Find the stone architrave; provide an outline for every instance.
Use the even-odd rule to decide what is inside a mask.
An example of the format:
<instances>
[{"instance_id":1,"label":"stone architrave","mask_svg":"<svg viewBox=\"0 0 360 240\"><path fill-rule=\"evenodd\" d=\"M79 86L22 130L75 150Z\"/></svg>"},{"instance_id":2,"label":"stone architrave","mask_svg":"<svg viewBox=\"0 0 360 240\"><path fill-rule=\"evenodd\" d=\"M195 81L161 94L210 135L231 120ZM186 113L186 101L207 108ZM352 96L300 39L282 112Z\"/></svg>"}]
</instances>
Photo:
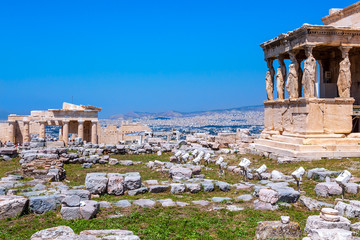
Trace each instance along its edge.
<instances>
[{"instance_id":1,"label":"stone architrave","mask_svg":"<svg viewBox=\"0 0 360 240\"><path fill-rule=\"evenodd\" d=\"M302 83L303 87L304 97L309 98L315 97L315 89L316 69L316 59L312 56L312 51L314 47L315 46L309 45L305 47L305 53L307 58L304 63L304 71L302 79Z\"/></svg>"},{"instance_id":2,"label":"stone architrave","mask_svg":"<svg viewBox=\"0 0 360 240\"><path fill-rule=\"evenodd\" d=\"M299 65L295 56L296 54L293 52L289 52L289 55L292 62L289 66L289 71L287 80L286 85L286 89L290 98L297 98L299 97L299 93L298 86L299 88L298 79L298 71Z\"/></svg>"},{"instance_id":3,"label":"stone architrave","mask_svg":"<svg viewBox=\"0 0 360 240\"><path fill-rule=\"evenodd\" d=\"M266 85L267 99L269 100L273 100L274 83L274 79L275 71L273 65L273 60L271 59L266 59L267 64L268 68L268 70L266 74Z\"/></svg>"},{"instance_id":4,"label":"stone architrave","mask_svg":"<svg viewBox=\"0 0 360 240\"><path fill-rule=\"evenodd\" d=\"M281 100L285 98L285 89L286 71L286 67L284 62L284 58L281 56L279 56L278 59L279 65L280 65L277 70L276 79L276 84L277 88L278 98L279 99Z\"/></svg>"},{"instance_id":5,"label":"stone architrave","mask_svg":"<svg viewBox=\"0 0 360 240\"><path fill-rule=\"evenodd\" d=\"M343 47L343 46L339 48L342 52L342 56L343 60L340 63L339 70L339 74L337 82L339 97L344 98L350 98L351 78L350 64L351 65L349 58L349 52L351 48L352 47Z\"/></svg>"}]
</instances>

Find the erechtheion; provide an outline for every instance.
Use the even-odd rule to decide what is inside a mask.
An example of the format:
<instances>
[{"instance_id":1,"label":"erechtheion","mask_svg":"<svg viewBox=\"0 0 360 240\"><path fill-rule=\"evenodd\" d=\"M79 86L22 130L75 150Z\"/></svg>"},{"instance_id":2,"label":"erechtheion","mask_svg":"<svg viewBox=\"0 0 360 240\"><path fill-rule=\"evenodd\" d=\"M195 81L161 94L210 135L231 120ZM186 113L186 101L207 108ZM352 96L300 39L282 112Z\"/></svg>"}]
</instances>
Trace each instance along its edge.
<instances>
[{"instance_id":1,"label":"erechtheion","mask_svg":"<svg viewBox=\"0 0 360 240\"><path fill-rule=\"evenodd\" d=\"M8 116L8 121L5 123L1 123L0 128L0 141L9 141L15 143L21 143L30 142L30 136L35 135L45 139L45 130L46 126L60 126L61 128L59 140L67 144L69 139L69 134L74 133L85 141L98 144L99 134L98 112L101 111L101 108L90 106L76 105L67 103L63 103L62 109L51 109L44 111L31 111L30 116L23 116L12 114Z\"/></svg>"},{"instance_id":2,"label":"erechtheion","mask_svg":"<svg viewBox=\"0 0 360 240\"><path fill-rule=\"evenodd\" d=\"M306 159L313 159L347 157L360 157L360 138L357 105L360 105L360 2L343 9L331 9L329 15L322 19L324 25L310 25L306 24L299 28L270 40L260 45L264 52L268 70L266 76L266 85L267 99L264 103L265 108L264 118L265 116L264 129L260 139L256 141L255 148L260 151L264 151L277 156L282 156ZM276 71L273 64L278 63ZM277 96L273 96L276 89Z\"/></svg>"}]
</instances>

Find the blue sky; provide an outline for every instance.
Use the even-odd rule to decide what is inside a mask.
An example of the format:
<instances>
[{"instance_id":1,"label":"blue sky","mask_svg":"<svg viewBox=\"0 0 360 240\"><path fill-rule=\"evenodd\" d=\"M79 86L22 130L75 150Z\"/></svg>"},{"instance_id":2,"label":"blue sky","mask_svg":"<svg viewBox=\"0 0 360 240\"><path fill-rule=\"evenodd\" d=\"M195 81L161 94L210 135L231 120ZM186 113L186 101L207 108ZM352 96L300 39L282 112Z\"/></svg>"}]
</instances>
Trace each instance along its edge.
<instances>
[{"instance_id":1,"label":"blue sky","mask_svg":"<svg viewBox=\"0 0 360 240\"><path fill-rule=\"evenodd\" d=\"M262 104L266 96L264 79L266 70L266 64L259 44L280 34L300 27L303 23L322 24L320 19L328 14L329 8L343 8L355 2L346 0L336 1L239 1L211 1L177 0L171 1L90 1L33 1L1 0L0 5L0 116L10 113L27 114L32 110L60 108L63 101L71 102L102 107L101 117L132 111L157 112L172 110L181 111L192 111L218 109Z\"/></svg>"}]
</instances>

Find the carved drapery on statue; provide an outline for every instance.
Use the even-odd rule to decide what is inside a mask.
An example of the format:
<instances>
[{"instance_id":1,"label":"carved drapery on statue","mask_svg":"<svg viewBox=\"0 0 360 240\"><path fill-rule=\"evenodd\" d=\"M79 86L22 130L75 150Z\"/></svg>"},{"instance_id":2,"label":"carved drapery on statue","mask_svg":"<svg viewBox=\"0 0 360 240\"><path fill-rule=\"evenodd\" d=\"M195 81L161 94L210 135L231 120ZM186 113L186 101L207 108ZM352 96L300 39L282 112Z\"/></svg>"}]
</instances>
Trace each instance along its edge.
<instances>
[{"instance_id":1,"label":"carved drapery on statue","mask_svg":"<svg viewBox=\"0 0 360 240\"><path fill-rule=\"evenodd\" d=\"M285 89L286 71L286 67L284 62L284 58L281 56L279 56L278 61L280 66L278 67L276 75L276 82L278 97L278 99L284 99L285 97Z\"/></svg>"},{"instance_id":2,"label":"carved drapery on statue","mask_svg":"<svg viewBox=\"0 0 360 240\"><path fill-rule=\"evenodd\" d=\"M306 46L305 49L305 53L307 58L304 62L304 70L302 80L302 82L304 97L308 98L313 97L315 97L315 88L316 68L316 61L312 54L312 50L314 46Z\"/></svg>"},{"instance_id":3,"label":"carved drapery on statue","mask_svg":"<svg viewBox=\"0 0 360 240\"><path fill-rule=\"evenodd\" d=\"M266 80L265 78L266 83L266 87L267 97L268 100L273 100L274 83L274 79L275 71L273 67L273 61L274 60L270 59L265 60L267 61L268 70L266 74Z\"/></svg>"},{"instance_id":4,"label":"carved drapery on statue","mask_svg":"<svg viewBox=\"0 0 360 240\"><path fill-rule=\"evenodd\" d=\"M295 54L294 52L289 52L289 55L292 62L289 66L288 79L287 77L286 87L287 93L288 91L289 98L298 98L299 96L299 89L298 91L299 86L298 75L298 71L299 65L296 59Z\"/></svg>"},{"instance_id":5,"label":"carved drapery on statue","mask_svg":"<svg viewBox=\"0 0 360 240\"><path fill-rule=\"evenodd\" d=\"M339 97L344 98L350 98L351 80L351 75L350 66L351 64L349 58L349 53L350 47L339 47L342 52L342 57L344 59L340 62L339 69L339 74L337 82Z\"/></svg>"}]
</instances>

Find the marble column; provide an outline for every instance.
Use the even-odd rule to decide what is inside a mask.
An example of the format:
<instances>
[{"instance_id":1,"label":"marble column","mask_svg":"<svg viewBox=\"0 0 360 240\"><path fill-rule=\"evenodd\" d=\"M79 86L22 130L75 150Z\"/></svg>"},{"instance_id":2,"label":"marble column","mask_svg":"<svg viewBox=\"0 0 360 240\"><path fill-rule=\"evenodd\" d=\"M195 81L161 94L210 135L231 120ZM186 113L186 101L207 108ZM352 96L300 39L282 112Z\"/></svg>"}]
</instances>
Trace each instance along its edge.
<instances>
[{"instance_id":1,"label":"marble column","mask_svg":"<svg viewBox=\"0 0 360 240\"><path fill-rule=\"evenodd\" d=\"M273 59L266 59L268 70L266 74L266 80L265 78L266 83L266 87L267 97L268 100L273 100L274 83L274 79L275 71L273 65Z\"/></svg>"},{"instance_id":2,"label":"marble column","mask_svg":"<svg viewBox=\"0 0 360 240\"><path fill-rule=\"evenodd\" d=\"M351 64L349 58L349 52L351 48L352 47L349 47L341 46L340 49L342 53L342 61L340 62L338 79L337 81L337 85L339 97L344 98L350 98L351 82L351 73L350 68Z\"/></svg>"},{"instance_id":3,"label":"marble column","mask_svg":"<svg viewBox=\"0 0 360 240\"><path fill-rule=\"evenodd\" d=\"M13 143L15 143L15 125L16 121L14 120L9 120L8 122L9 126L8 131L8 140Z\"/></svg>"},{"instance_id":4,"label":"marble column","mask_svg":"<svg viewBox=\"0 0 360 240\"><path fill-rule=\"evenodd\" d=\"M280 55L278 58L279 66L277 70L276 77L276 82L278 98L279 99L281 100L285 98L285 86L286 74L287 74L286 70L286 66L284 62L284 57Z\"/></svg>"},{"instance_id":5,"label":"marble column","mask_svg":"<svg viewBox=\"0 0 360 240\"><path fill-rule=\"evenodd\" d=\"M301 97L302 97L302 83L303 71L301 67L301 62L302 64L303 59L299 58L297 58L298 68L298 93L299 91L298 96Z\"/></svg>"},{"instance_id":6,"label":"marble column","mask_svg":"<svg viewBox=\"0 0 360 240\"><path fill-rule=\"evenodd\" d=\"M91 143L93 144L97 144L97 127L98 121L91 121L92 125L91 136Z\"/></svg>"},{"instance_id":7,"label":"marble column","mask_svg":"<svg viewBox=\"0 0 360 240\"><path fill-rule=\"evenodd\" d=\"M31 142L30 141L30 132L29 121L23 121L24 126L23 137L23 143Z\"/></svg>"},{"instance_id":8,"label":"marble column","mask_svg":"<svg viewBox=\"0 0 360 240\"><path fill-rule=\"evenodd\" d=\"M84 120L79 120L78 123L78 137L82 139L83 141L84 139Z\"/></svg>"},{"instance_id":9,"label":"marble column","mask_svg":"<svg viewBox=\"0 0 360 240\"><path fill-rule=\"evenodd\" d=\"M289 66L289 71L287 80L286 85L286 89L288 93L290 99L295 99L299 97L299 92L298 88L299 84L298 77L298 71L299 65L296 58L296 52L294 51L290 51L289 54L291 62L291 63Z\"/></svg>"},{"instance_id":10,"label":"marble column","mask_svg":"<svg viewBox=\"0 0 360 240\"><path fill-rule=\"evenodd\" d=\"M46 135L45 129L46 123L46 121L40 121L40 130L39 137L45 139Z\"/></svg>"},{"instance_id":11,"label":"marble column","mask_svg":"<svg viewBox=\"0 0 360 240\"><path fill-rule=\"evenodd\" d=\"M69 137L69 122L70 121L66 120L64 121L63 122L63 141L65 144L66 145L67 145Z\"/></svg>"},{"instance_id":12,"label":"marble column","mask_svg":"<svg viewBox=\"0 0 360 240\"><path fill-rule=\"evenodd\" d=\"M302 83L304 95L304 97L308 98L312 98L315 97L315 89L316 71L316 67L317 65L316 60L313 56L312 51L315 46L311 45L307 45L306 47L305 45L305 53L307 58L304 63L304 71L302 79Z\"/></svg>"}]
</instances>

